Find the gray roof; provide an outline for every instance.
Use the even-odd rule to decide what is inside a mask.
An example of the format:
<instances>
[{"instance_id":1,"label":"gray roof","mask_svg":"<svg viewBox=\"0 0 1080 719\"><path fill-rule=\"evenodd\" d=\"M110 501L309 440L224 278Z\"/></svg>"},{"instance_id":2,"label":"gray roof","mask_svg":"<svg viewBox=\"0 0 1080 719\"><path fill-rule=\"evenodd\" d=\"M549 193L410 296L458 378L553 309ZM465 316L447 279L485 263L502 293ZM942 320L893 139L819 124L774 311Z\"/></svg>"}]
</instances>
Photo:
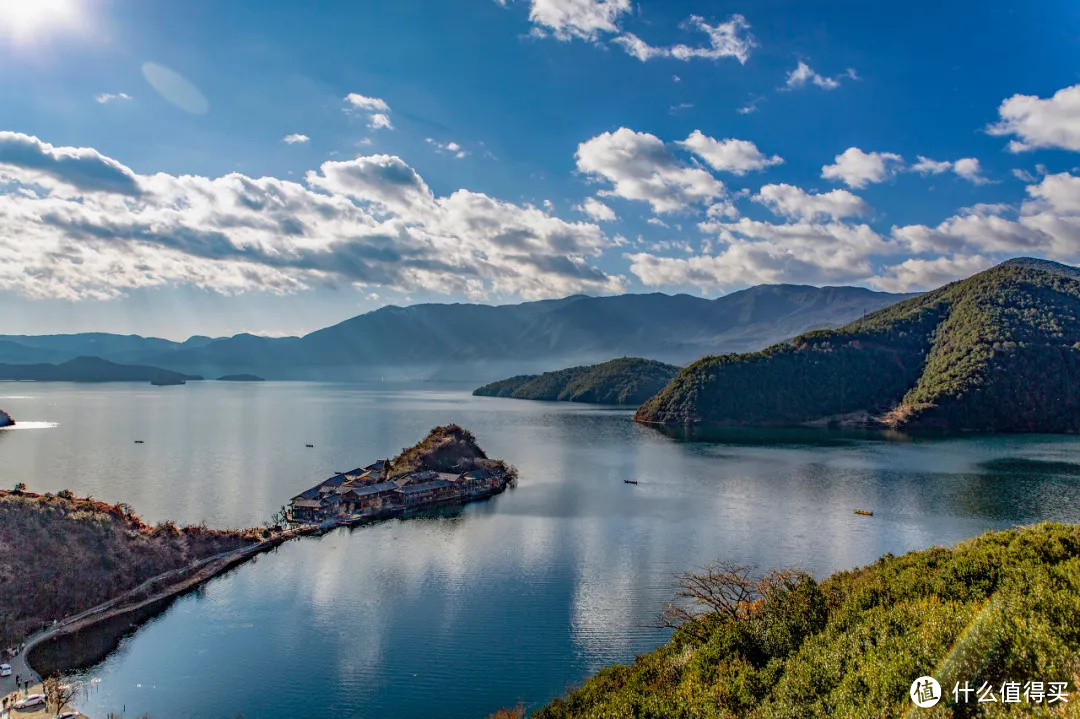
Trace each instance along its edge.
<instances>
[{"instance_id":1,"label":"gray roof","mask_svg":"<svg viewBox=\"0 0 1080 719\"><path fill-rule=\"evenodd\" d=\"M449 481L440 479L428 482L408 485L400 488L401 492L409 494L436 489L447 488L456 488L457 485Z\"/></svg>"},{"instance_id":2,"label":"gray roof","mask_svg":"<svg viewBox=\"0 0 1080 719\"><path fill-rule=\"evenodd\" d=\"M314 500L318 499L320 494L319 487L313 487L292 498L294 501L303 499L310 500Z\"/></svg>"},{"instance_id":3,"label":"gray roof","mask_svg":"<svg viewBox=\"0 0 1080 719\"><path fill-rule=\"evenodd\" d=\"M384 482L375 484L351 488L347 493L351 493L359 497L375 495L391 491L398 489L397 485L393 482Z\"/></svg>"},{"instance_id":4,"label":"gray roof","mask_svg":"<svg viewBox=\"0 0 1080 719\"><path fill-rule=\"evenodd\" d=\"M347 477L343 474L337 474L320 483L319 487L337 487L347 481Z\"/></svg>"}]
</instances>

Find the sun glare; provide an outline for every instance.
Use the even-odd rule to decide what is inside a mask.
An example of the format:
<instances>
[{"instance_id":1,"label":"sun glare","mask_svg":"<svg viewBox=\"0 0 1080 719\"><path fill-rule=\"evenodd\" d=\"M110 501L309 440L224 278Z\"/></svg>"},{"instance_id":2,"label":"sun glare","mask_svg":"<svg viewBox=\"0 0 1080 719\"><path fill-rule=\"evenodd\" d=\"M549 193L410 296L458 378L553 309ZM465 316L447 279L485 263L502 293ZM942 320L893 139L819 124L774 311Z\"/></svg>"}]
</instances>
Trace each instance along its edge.
<instances>
[{"instance_id":1,"label":"sun glare","mask_svg":"<svg viewBox=\"0 0 1080 719\"><path fill-rule=\"evenodd\" d=\"M0 36L5 36L17 42L24 42L63 30L66 31L78 27L82 20L81 6L78 0L0 0Z\"/></svg>"}]
</instances>

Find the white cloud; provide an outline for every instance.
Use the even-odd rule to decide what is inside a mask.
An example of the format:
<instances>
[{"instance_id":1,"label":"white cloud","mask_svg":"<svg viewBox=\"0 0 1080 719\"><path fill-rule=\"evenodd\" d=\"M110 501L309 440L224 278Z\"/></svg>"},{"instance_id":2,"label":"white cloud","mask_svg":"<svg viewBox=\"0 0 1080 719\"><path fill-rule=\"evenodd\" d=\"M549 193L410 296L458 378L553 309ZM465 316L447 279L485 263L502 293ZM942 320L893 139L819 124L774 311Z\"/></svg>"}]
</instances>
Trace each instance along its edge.
<instances>
[{"instance_id":1,"label":"white cloud","mask_svg":"<svg viewBox=\"0 0 1080 719\"><path fill-rule=\"evenodd\" d=\"M1050 99L1043 99L1036 96L1017 94L1003 101L999 108L1000 121L987 129L990 134L1000 136L1015 135L1018 139L1011 140L1007 148L1012 152L1021 152L1039 148L1056 148L1080 152L1080 84L1058 90Z\"/></svg>"},{"instance_id":2,"label":"white cloud","mask_svg":"<svg viewBox=\"0 0 1080 719\"><path fill-rule=\"evenodd\" d=\"M106 104L112 102L125 101L129 101L133 99L131 96L123 92L116 93L101 93L94 97L95 101L100 104Z\"/></svg>"},{"instance_id":3,"label":"white cloud","mask_svg":"<svg viewBox=\"0 0 1080 719\"><path fill-rule=\"evenodd\" d=\"M369 118L368 127L372 129L393 129L393 126L388 115L384 113L374 113Z\"/></svg>"},{"instance_id":4,"label":"white cloud","mask_svg":"<svg viewBox=\"0 0 1080 719\"><path fill-rule=\"evenodd\" d=\"M711 59L734 58L743 65L748 60L751 50L758 44L749 31L750 26L742 15L736 14L730 17L728 21L710 25L702 16L693 15L682 24L684 29L704 32L708 37L708 46L693 46L681 44L665 47L651 45L636 35L628 32L612 40L629 54L644 62L657 58L671 58L683 61L698 59Z\"/></svg>"},{"instance_id":5,"label":"white cloud","mask_svg":"<svg viewBox=\"0 0 1080 719\"><path fill-rule=\"evenodd\" d=\"M764 186L752 199L770 208L775 213L786 218L810 220L827 217L836 220L848 217L864 216L869 214L870 208L863 199L846 190L837 189L826 193L809 193L801 188L787 184L771 184Z\"/></svg>"},{"instance_id":6,"label":"white cloud","mask_svg":"<svg viewBox=\"0 0 1080 719\"><path fill-rule=\"evenodd\" d=\"M166 174L140 175L89 148L56 147L24 135L1 133L0 142L0 289L36 297L107 298L135 288L185 283L221 292L263 291L292 292L319 285L346 283L372 290L383 286L406 292L419 289L479 298L494 294L535 298L582 292L621 292L624 280L595 268L591 260L616 243L592 222L568 222L534 206L510 203L466 190L435 197L421 177L397 156L380 155L330 162L307 174L305 184L266 177L255 179L234 172L219 178Z\"/></svg>"},{"instance_id":7,"label":"white cloud","mask_svg":"<svg viewBox=\"0 0 1080 719\"><path fill-rule=\"evenodd\" d=\"M457 159L462 159L469 154L460 144L454 141L441 142L429 137L424 140L434 147L436 152L441 153L448 153L452 155Z\"/></svg>"},{"instance_id":8,"label":"white cloud","mask_svg":"<svg viewBox=\"0 0 1080 719\"><path fill-rule=\"evenodd\" d=\"M617 219L616 213L607 205L593 197L589 197L580 205L575 206L574 209L587 215L595 221L600 222L605 221L609 222Z\"/></svg>"},{"instance_id":9,"label":"white cloud","mask_svg":"<svg viewBox=\"0 0 1080 719\"><path fill-rule=\"evenodd\" d=\"M370 97L355 93L350 93L345 97L346 111L363 113L367 115L367 126L372 129L394 129L390 117L390 107L382 98Z\"/></svg>"},{"instance_id":10,"label":"white cloud","mask_svg":"<svg viewBox=\"0 0 1080 719\"><path fill-rule=\"evenodd\" d=\"M860 189L871 183L880 183L892 176L904 166L902 157L893 153L871 152L867 153L856 147L851 147L835 157L835 164L823 166L821 176L827 179L841 180L851 188Z\"/></svg>"},{"instance_id":11,"label":"white cloud","mask_svg":"<svg viewBox=\"0 0 1080 719\"><path fill-rule=\"evenodd\" d=\"M1029 198L1018 209L1000 205L977 205L962 211L933 227L918 224L892 228L892 235L908 252L942 254L1032 254L1069 262L1080 260L1080 177L1066 173L1045 176L1040 182L1026 187Z\"/></svg>"},{"instance_id":12,"label":"white cloud","mask_svg":"<svg viewBox=\"0 0 1080 719\"><path fill-rule=\"evenodd\" d=\"M368 112L380 112L387 113L391 110L388 105L384 100L380 98L364 96L358 93L349 93L344 99L351 107Z\"/></svg>"},{"instance_id":13,"label":"white cloud","mask_svg":"<svg viewBox=\"0 0 1080 719\"><path fill-rule=\"evenodd\" d=\"M770 157L763 155L753 142L732 138L719 140L706 136L699 130L694 130L687 139L680 144L700 157L715 170L730 172L737 175L743 175L751 171L761 170L770 166L782 164L784 160L778 154Z\"/></svg>"},{"instance_id":14,"label":"white cloud","mask_svg":"<svg viewBox=\"0 0 1080 719\"><path fill-rule=\"evenodd\" d=\"M761 96L753 96L751 99L735 110L739 114L751 114L756 112L760 109L759 105L765 99Z\"/></svg>"},{"instance_id":15,"label":"white cloud","mask_svg":"<svg viewBox=\"0 0 1080 719\"><path fill-rule=\"evenodd\" d=\"M953 170L955 174L975 184L985 184L990 181L981 175L981 166L979 160L975 158L961 158L953 163Z\"/></svg>"},{"instance_id":16,"label":"white cloud","mask_svg":"<svg viewBox=\"0 0 1080 719\"><path fill-rule=\"evenodd\" d=\"M791 88L799 88L811 84L826 90L833 90L840 86L842 78L859 79L854 69L850 68L840 75L833 77L823 76L812 68L805 62L800 60L794 69L789 72L786 79L786 87Z\"/></svg>"},{"instance_id":17,"label":"white cloud","mask_svg":"<svg viewBox=\"0 0 1080 719\"><path fill-rule=\"evenodd\" d=\"M910 171L925 175L935 175L950 171L974 184L985 184L989 182L981 173L981 164L977 158L962 158L955 161L938 161L919 155L916 163L910 166Z\"/></svg>"},{"instance_id":18,"label":"white cloud","mask_svg":"<svg viewBox=\"0 0 1080 719\"><path fill-rule=\"evenodd\" d=\"M958 255L954 257L940 257L931 259L911 258L900 263L885 268L882 275L873 279L869 282L876 288L891 292L905 292L929 290L971 275L984 270L995 264L991 259L980 255Z\"/></svg>"},{"instance_id":19,"label":"white cloud","mask_svg":"<svg viewBox=\"0 0 1080 719\"><path fill-rule=\"evenodd\" d=\"M43 185L58 191L70 189L85 192L102 192L126 195L136 195L140 193L139 181L129 168L91 148L55 146L41 141L36 137L8 131L0 131L0 180L9 180L24 184Z\"/></svg>"},{"instance_id":20,"label":"white cloud","mask_svg":"<svg viewBox=\"0 0 1080 719\"><path fill-rule=\"evenodd\" d=\"M282 137L282 142L289 144L300 144L309 142L310 138L307 135L299 133L292 133Z\"/></svg>"},{"instance_id":21,"label":"white cloud","mask_svg":"<svg viewBox=\"0 0 1080 719\"><path fill-rule=\"evenodd\" d=\"M872 255L893 252L895 248L866 225L853 225L837 222L818 223L805 221L783 224L764 223L744 218L734 222L710 222L699 225L704 232L715 233L723 247L718 252L706 253L684 258L663 257L647 253L629 254L630 272L648 286L693 285L705 290L725 289L762 283L793 282L821 284L864 281L873 275Z\"/></svg>"},{"instance_id":22,"label":"white cloud","mask_svg":"<svg viewBox=\"0 0 1080 719\"><path fill-rule=\"evenodd\" d=\"M531 0L529 18L536 26L537 34L549 32L561 40L579 39L596 40L601 33L616 33L619 29L618 23L621 16L631 12L633 8L631 0Z\"/></svg>"},{"instance_id":23,"label":"white cloud","mask_svg":"<svg viewBox=\"0 0 1080 719\"><path fill-rule=\"evenodd\" d=\"M601 193L650 203L656 213L680 211L694 204L704 203L724 195L724 185L704 169L683 164L671 154L660 139L653 135L621 128L613 132L606 132L580 144L575 157L578 170L593 177L608 180L614 187Z\"/></svg>"}]
</instances>

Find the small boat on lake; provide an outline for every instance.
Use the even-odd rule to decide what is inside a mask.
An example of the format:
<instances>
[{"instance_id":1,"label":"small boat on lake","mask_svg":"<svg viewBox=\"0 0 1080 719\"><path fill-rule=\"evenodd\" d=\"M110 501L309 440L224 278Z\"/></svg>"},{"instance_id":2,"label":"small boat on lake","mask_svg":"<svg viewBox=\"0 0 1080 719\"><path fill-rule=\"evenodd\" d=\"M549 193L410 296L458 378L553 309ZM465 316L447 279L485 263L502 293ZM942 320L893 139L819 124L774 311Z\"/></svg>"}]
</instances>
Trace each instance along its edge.
<instances>
[{"instance_id":1,"label":"small boat on lake","mask_svg":"<svg viewBox=\"0 0 1080 719\"><path fill-rule=\"evenodd\" d=\"M638 485L639 481L635 479L623 479L624 483L629 484Z\"/></svg>"},{"instance_id":2,"label":"small boat on lake","mask_svg":"<svg viewBox=\"0 0 1080 719\"><path fill-rule=\"evenodd\" d=\"M134 443L137 444L144 444L144 441L142 440L134 440Z\"/></svg>"},{"instance_id":3,"label":"small boat on lake","mask_svg":"<svg viewBox=\"0 0 1080 719\"><path fill-rule=\"evenodd\" d=\"M308 448L312 448L315 446L312 444L306 444L305 446Z\"/></svg>"},{"instance_id":4,"label":"small boat on lake","mask_svg":"<svg viewBox=\"0 0 1080 719\"><path fill-rule=\"evenodd\" d=\"M873 511L855 509L854 512L855 514L865 516L873 516Z\"/></svg>"}]
</instances>

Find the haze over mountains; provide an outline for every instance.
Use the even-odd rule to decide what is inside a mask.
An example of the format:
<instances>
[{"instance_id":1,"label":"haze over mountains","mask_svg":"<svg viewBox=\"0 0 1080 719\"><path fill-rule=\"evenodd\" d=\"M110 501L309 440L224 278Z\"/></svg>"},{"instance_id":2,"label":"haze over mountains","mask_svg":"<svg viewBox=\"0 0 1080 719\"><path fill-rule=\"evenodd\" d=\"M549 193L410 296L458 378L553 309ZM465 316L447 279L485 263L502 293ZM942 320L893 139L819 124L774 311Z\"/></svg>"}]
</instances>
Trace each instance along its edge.
<instances>
[{"instance_id":1,"label":"haze over mountains","mask_svg":"<svg viewBox=\"0 0 1080 719\"><path fill-rule=\"evenodd\" d=\"M709 354L755 350L814 328L835 327L911 296L850 287L816 287L796 285L761 285L715 299L657 293L599 297L577 296L512 305L426 304L407 307L388 306L300 337L272 338L243 334L228 338L193 337L182 343L156 338L98 333L42 336L0 335L0 363L62 362L86 354L116 362L145 364L203 376L251 372L270 379L319 379L350 380L431 378L492 381L510 375L542 372L571 365L601 362L620 356L638 356L682 365Z\"/></svg>"}]
</instances>

